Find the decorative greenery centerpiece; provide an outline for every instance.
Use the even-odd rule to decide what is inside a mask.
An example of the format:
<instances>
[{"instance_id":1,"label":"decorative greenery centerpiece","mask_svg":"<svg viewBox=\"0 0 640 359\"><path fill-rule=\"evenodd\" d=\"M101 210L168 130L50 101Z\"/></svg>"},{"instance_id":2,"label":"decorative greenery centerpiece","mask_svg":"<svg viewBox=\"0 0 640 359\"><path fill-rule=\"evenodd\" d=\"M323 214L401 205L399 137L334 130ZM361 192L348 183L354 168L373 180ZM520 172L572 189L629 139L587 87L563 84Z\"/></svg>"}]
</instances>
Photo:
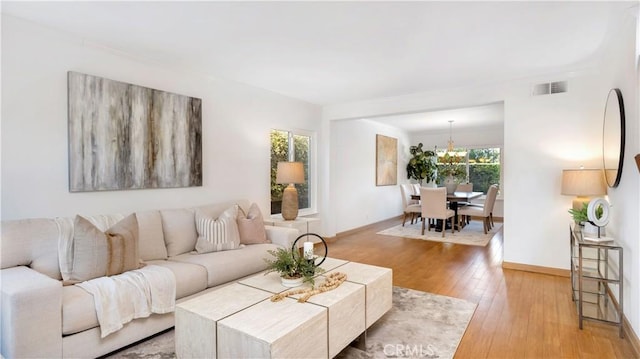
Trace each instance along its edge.
<instances>
[{"instance_id":1,"label":"decorative greenery centerpiece","mask_svg":"<svg viewBox=\"0 0 640 359\"><path fill-rule=\"evenodd\" d=\"M407 165L407 178L417 180L421 185L424 179L428 182L432 182L436 180L437 166L434 159L436 155L434 151L427 150L423 150L423 144L420 143L416 146L411 146L409 150L412 156Z\"/></svg>"},{"instance_id":2,"label":"decorative greenery centerpiece","mask_svg":"<svg viewBox=\"0 0 640 359\"><path fill-rule=\"evenodd\" d=\"M467 175L466 170L465 163L464 165L465 158L461 156L453 155L448 154L450 153L445 153L441 159L439 168L439 172L442 177L451 177L457 181L460 182L465 180Z\"/></svg>"},{"instance_id":3,"label":"decorative greenery centerpiece","mask_svg":"<svg viewBox=\"0 0 640 359\"><path fill-rule=\"evenodd\" d=\"M307 260L297 251L288 250L283 248L279 248L276 250L270 250L268 251L275 259L264 259L267 264L267 270L265 274L273 272L278 272L283 279L291 280L294 279L302 279L302 282L309 283L314 286L314 276L325 271L321 268L316 266L313 260Z\"/></svg>"}]
</instances>

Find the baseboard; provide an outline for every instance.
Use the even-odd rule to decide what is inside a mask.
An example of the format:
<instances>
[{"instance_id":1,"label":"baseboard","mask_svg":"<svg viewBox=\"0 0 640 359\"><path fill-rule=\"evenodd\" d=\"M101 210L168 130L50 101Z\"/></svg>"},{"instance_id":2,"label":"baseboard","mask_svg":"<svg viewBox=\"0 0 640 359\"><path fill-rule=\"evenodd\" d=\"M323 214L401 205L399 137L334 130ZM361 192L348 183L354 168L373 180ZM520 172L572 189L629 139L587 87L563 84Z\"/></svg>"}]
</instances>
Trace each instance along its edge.
<instances>
[{"instance_id":1,"label":"baseboard","mask_svg":"<svg viewBox=\"0 0 640 359\"><path fill-rule=\"evenodd\" d=\"M508 262L503 262L502 267L508 269L530 272L551 275L565 277L570 277L570 270L555 268L532 265L518 263Z\"/></svg>"},{"instance_id":2,"label":"baseboard","mask_svg":"<svg viewBox=\"0 0 640 359\"><path fill-rule=\"evenodd\" d=\"M337 240L339 237L351 235L362 231L370 229L376 226L381 225L388 222L393 222L402 219L403 215L399 215L399 216L392 217L381 221L372 223L364 226L359 227L349 230L337 233L335 237L329 237L333 240ZM393 223L388 223L391 224Z\"/></svg>"},{"instance_id":3,"label":"baseboard","mask_svg":"<svg viewBox=\"0 0 640 359\"><path fill-rule=\"evenodd\" d=\"M627 319L623 314L624 321L623 322L623 331L625 336L629 341L631 345L634 352L634 357L640 358L640 340Z\"/></svg>"}]
</instances>

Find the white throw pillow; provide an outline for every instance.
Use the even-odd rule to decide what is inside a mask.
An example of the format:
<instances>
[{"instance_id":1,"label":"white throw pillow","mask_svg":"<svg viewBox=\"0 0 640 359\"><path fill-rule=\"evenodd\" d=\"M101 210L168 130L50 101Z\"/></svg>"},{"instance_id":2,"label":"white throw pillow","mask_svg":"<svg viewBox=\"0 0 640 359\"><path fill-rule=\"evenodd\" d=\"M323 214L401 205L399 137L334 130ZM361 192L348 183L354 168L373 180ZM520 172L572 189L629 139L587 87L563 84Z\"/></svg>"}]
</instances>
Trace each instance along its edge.
<instances>
[{"instance_id":1,"label":"white throw pillow","mask_svg":"<svg viewBox=\"0 0 640 359\"><path fill-rule=\"evenodd\" d=\"M236 222L238 206L234 205L222 213L217 219L206 216L202 211L196 209L196 227L198 236L195 248L198 253L204 253L228 250L236 249L240 247L240 240L238 228Z\"/></svg>"}]
</instances>

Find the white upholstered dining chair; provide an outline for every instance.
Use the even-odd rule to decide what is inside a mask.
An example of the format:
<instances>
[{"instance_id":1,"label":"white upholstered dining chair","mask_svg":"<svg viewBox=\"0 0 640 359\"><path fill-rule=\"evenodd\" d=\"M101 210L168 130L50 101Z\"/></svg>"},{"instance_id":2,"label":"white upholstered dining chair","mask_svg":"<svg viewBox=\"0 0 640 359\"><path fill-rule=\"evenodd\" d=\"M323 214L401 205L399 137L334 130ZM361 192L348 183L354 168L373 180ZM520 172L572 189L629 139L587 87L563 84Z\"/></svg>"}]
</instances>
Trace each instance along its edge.
<instances>
[{"instance_id":1,"label":"white upholstered dining chair","mask_svg":"<svg viewBox=\"0 0 640 359\"><path fill-rule=\"evenodd\" d=\"M456 191L463 192L472 192L473 190L473 183L460 183L462 184L458 184L456 188Z\"/></svg>"},{"instance_id":2,"label":"white upholstered dining chair","mask_svg":"<svg viewBox=\"0 0 640 359\"><path fill-rule=\"evenodd\" d=\"M473 183L462 183L457 185L456 190L458 192L472 192L473 190ZM457 205L459 208L465 206L472 204L470 202L466 202L460 201ZM461 218L465 221L463 222L469 223L470 218L467 216L463 216L459 217Z\"/></svg>"},{"instance_id":3,"label":"white upholstered dining chair","mask_svg":"<svg viewBox=\"0 0 640 359\"><path fill-rule=\"evenodd\" d=\"M452 232L453 234L455 226L453 222L453 219L455 215L454 211L447 208L447 193L445 187L435 188L426 188L422 187L420 190L422 215L422 235L424 235L425 227L425 223L430 219L442 219L442 236L445 237L445 229L446 219L450 219ZM430 232L430 225L428 229Z\"/></svg>"},{"instance_id":4,"label":"white upholstered dining chair","mask_svg":"<svg viewBox=\"0 0 640 359\"><path fill-rule=\"evenodd\" d=\"M415 216L421 214L421 207L418 201L411 199L411 194L416 194L414 191L414 186L411 184L401 184L400 187L402 197L403 209L403 217L402 226L404 226L408 215L412 216L411 217L411 224L415 223L414 222Z\"/></svg>"},{"instance_id":5,"label":"white upholstered dining chair","mask_svg":"<svg viewBox=\"0 0 640 359\"><path fill-rule=\"evenodd\" d=\"M483 223L484 235L492 228L492 213L496 198L497 197L498 187L493 185L488 188L484 206L468 206L458 209L458 214L461 219L463 215L464 216L476 217L480 217L483 219Z\"/></svg>"}]
</instances>

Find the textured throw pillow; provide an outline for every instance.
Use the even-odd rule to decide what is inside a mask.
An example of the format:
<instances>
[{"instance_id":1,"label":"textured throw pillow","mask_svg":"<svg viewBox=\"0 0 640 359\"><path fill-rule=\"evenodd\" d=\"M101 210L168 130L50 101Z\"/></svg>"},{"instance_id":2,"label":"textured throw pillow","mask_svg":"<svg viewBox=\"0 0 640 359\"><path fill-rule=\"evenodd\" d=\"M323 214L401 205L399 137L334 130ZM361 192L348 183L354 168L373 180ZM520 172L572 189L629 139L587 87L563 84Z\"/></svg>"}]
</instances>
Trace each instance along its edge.
<instances>
[{"instance_id":1,"label":"textured throw pillow","mask_svg":"<svg viewBox=\"0 0 640 359\"><path fill-rule=\"evenodd\" d=\"M198 253L204 253L228 250L239 248L240 244L240 240L236 220L238 210L238 206L234 205L226 210L216 219L206 216L201 210L196 210L196 227L198 236L195 248Z\"/></svg>"},{"instance_id":2,"label":"textured throw pillow","mask_svg":"<svg viewBox=\"0 0 640 359\"><path fill-rule=\"evenodd\" d=\"M139 268L138 233L137 217L133 214L118 222L104 232L99 229L87 219L81 216L75 216L73 240L68 273L63 273L63 280L68 284L80 282L108 275L114 275L130 270Z\"/></svg>"},{"instance_id":3,"label":"textured throw pillow","mask_svg":"<svg viewBox=\"0 0 640 359\"><path fill-rule=\"evenodd\" d=\"M253 203L250 207L247 214L239 207L238 219L237 220L241 244L252 244L271 243L271 241L266 238L266 232L262 215L260 210L256 203Z\"/></svg>"}]
</instances>

